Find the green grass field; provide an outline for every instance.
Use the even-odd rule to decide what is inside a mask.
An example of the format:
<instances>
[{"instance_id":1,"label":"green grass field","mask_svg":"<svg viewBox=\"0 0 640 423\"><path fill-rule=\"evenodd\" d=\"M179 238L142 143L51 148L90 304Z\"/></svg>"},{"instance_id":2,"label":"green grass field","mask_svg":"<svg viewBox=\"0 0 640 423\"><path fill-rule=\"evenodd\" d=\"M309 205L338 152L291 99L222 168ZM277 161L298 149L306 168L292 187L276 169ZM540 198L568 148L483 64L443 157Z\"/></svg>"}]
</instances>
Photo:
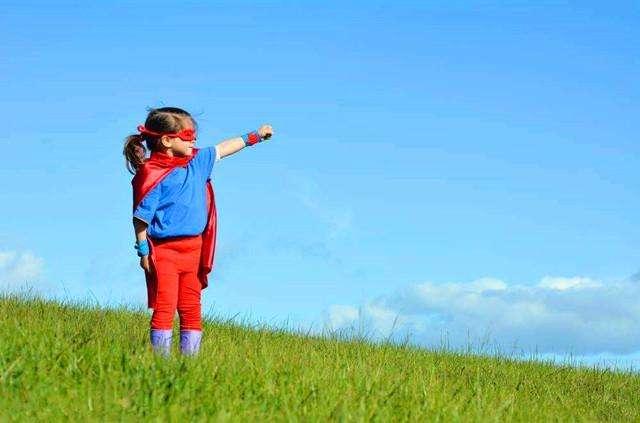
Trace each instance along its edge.
<instances>
[{"instance_id":1,"label":"green grass field","mask_svg":"<svg viewBox=\"0 0 640 423\"><path fill-rule=\"evenodd\" d=\"M467 355L441 351L427 351L412 347L323 338L306 337L288 332L251 328L229 322L207 321L201 352L197 358L182 358L175 349L171 359L162 359L151 354L148 339L148 317L145 313L50 302L41 299L5 295L0 297L0 421L63 420L139 420L176 421L183 419L202 421L489 421L640 421L640 375L627 373Z\"/></svg>"}]
</instances>

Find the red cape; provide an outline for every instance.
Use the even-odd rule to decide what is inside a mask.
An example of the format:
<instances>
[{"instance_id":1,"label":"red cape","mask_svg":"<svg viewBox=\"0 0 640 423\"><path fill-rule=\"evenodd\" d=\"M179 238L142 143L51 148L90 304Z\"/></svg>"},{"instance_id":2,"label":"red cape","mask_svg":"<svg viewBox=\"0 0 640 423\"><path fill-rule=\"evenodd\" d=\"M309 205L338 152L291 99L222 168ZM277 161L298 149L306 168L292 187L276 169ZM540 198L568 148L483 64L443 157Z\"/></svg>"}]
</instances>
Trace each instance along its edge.
<instances>
[{"instance_id":1,"label":"red cape","mask_svg":"<svg viewBox=\"0 0 640 423\"><path fill-rule=\"evenodd\" d=\"M175 157L160 153L153 153L149 159L138 169L132 180L133 192L133 207L134 211L147 194L165 178L174 168L186 166L193 157L198 153L199 149L193 149L193 156ZM207 223L203 233L202 251L198 275L203 290L208 286L208 274L212 271L215 249L217 225L217 217L214 192L210 179L206 184L208 217ZM150 248L150 272L145 272L148 297L148 307L155 308L157 285L157 275L155 271L154 250L152 240L148 237Z\"/></svg>"}]
</instances>

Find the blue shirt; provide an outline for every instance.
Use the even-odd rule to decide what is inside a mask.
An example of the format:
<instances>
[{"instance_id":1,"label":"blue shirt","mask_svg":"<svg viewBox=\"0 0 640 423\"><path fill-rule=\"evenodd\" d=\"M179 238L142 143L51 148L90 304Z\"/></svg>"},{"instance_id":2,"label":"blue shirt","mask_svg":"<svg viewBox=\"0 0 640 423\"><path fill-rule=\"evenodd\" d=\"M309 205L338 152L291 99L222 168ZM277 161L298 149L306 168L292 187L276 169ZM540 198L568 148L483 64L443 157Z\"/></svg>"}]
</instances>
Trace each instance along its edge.
<instances>
[{"instance_id":1,"label":"blue shirt","mask_svg":"<svg viewBox=\"0 0 640 423\"><path fill-rule=\"evenodd\" d=\"M207 222L208 211L206 201L206 182L210 177L216 157L216 147L201 148L194 158L190 161L186 167L178 167L174 169L157 185L145 196L132 215L148 224L147 233L151 238L163 238L181 236L192 236L201 234L204 230Z\"/></svg>"}]
</instances>

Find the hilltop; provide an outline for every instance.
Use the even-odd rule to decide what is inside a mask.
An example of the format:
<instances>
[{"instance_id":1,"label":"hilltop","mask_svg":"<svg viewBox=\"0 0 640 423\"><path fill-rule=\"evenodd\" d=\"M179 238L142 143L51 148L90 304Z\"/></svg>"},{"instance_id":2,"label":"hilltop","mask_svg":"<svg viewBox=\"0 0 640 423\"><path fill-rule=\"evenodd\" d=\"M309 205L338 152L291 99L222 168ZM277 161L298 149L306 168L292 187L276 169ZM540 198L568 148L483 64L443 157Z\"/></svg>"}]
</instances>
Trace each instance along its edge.
<instances>
[{"instance_id":1,"label":"hilltop","mask_svg":"<svg viewBox=\"0 0 640 423\"><path fill-rule=\"evenodd\" d=\"M576 368L539 362L526 362L498 357L483 357L443 351L430 351L414 347L304 336L289 332L248 327L227 321L207 321L202 349L198 358L182 358L176 353L168 360L153 355L148 344L148 316L143 312L60 303L41 299L5 295L0 297L0 420L65 419L133 420L138 418L169 420L180 419L227 421L303 420L308 421L343 420L412 421L499 420L534 421L562 420L635 421L640 420L640 375L593 368Z\"/></svg>"}]
</instances>

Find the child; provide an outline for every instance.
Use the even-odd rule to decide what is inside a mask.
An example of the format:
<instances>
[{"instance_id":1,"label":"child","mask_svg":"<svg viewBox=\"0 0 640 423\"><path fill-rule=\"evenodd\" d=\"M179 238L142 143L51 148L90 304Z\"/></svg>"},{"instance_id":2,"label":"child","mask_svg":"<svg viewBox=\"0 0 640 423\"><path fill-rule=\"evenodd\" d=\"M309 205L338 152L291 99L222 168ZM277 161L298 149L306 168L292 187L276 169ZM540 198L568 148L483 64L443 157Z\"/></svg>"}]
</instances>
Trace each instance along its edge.
<instances>
[{"instance_id":1,"label":"child","mask_svg":"<svg viewBox=\"0 0 640 423\"><path fill-rule=\"evenodd\" d=\"M194 149L197 126L192 116L182 109L171 107L150 110L144 125L137 126L139 133L126 137L123 151L129 171L133 174L133 222L140 265L145 271L149 307L154 309L151 320L150 339L154 351L168 356L171 347L173 320L177 308L180 320L180 349L183 354L192 355L198 352L202 334L201 307L201 292L208 284L207 277L213 266L217 224L215 199L210 177L214 162L271 137L273 131L270 125L263 125L258 130L222 142L213 147ZM146 151L150 150L150 157L146 158Z\"/></svg>"}]
</instances>

